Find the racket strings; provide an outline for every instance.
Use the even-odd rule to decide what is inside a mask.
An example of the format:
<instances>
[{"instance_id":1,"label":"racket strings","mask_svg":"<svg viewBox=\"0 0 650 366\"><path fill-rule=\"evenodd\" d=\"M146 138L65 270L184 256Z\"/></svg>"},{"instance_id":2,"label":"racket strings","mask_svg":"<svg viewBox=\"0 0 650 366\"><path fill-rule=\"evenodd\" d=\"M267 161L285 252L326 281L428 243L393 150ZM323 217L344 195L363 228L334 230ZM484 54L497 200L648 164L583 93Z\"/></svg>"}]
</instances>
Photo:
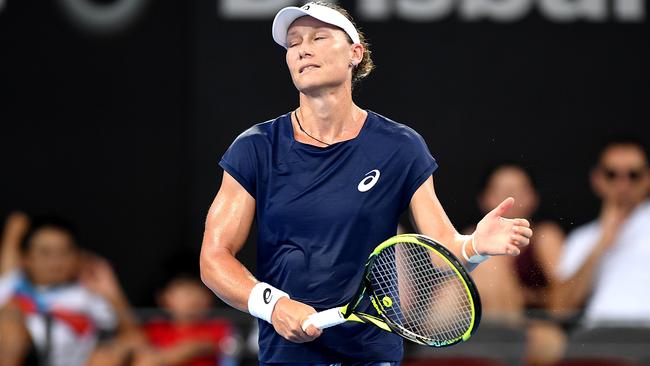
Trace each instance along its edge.
<instances>
[{"instance_id":1,"label":"racket strings","mask_svg":"<svg viewBox=\"0 0 650 366\"><path fill-rule=\"evenodd\" d=\"M457 301L454 303L448 303L441 309L446 310L451 307L457 308L462 305L457 302L458 296L449 297L450 288L446 285L453 279L453 271L441 272L431 268L429 253L426 251L416 251L414 257L417 259L406 265L414 265L414 270L418 273L424 273L427 275L422 277L416 276L414 281L409 280L407 283L407 293L416 293L416 296L408 296L416 300L410 308L412 315L410 321L406 323L417 328L421 324L432 326L437 322L441 324L433 329L425 329L429 331L435 330L441 334L443 338L447 339L457 336L454 332L455 328L451 318L444 316L436 318L437 314L433 312L433 301L437 299ZM445 286L433 286L429 287L432 283ZM403 257L408 259L412 258L407 255ZM405 313L405 316L409 317L410 313ZM432 279L428 277L432 274Z\"/></svg>"},{"instance_id":2,"label":"racket strings","mask_svg":"<svg viewBox=\"0 0 650 366\"><path fill-rule=\"evenodd\" d=\"M462 317L457 317L459 313L449 313L449 311L453 311L464 308L463 301L467 299L465 295L457 290L463 290L462 283L459 284L453 281L458 281L454 271L449 267L444 271L436 270L431 267L432 261L430 255L433 253L426 250L418 249L416 252L416 258L415 263L419 264L416 269L418 272L426 271L434 273L433 282L438 286L431 286L432 291L427 294L426 297L418 296L415 297L423 301L416 302L413 308L418 310L415 312L426 319L426 325L434 325L437 321L440 325L428 330L434 330L441 333L443 338L452 339L463 334L469 324L465 322L466 318ZM419 319L415 316L414 325L418 323ZM427 285L421 281L416 281L423 286ZM441 309L444 316L438 317ZM433 301L437 301L437 306L433 306ZM408 255L403 258L410 258ZM449 266L444 262L445 267ZM400 258L399 253L396 257ZM438 310L436 313L432 310ZM421 266L425 263L425 267ZM414 286L418 285L414 282Z\"/></svg>"},{"instance_id":3,"label":"racket strings","mask_svg":"<svg viewBox=\"0 0 650 366\"><path fill-rule=\"evenodd\" d=\"M448 289L442 293L439 288L427 286L430 282L446 283L445 276L439 272L431 270L431 266L426 264L429 260L427 252L415 251L415 256L402 254L402 258L410 259L408 266L419 273L426 273L427 276L413 277L408 281L404 281L406 274L400 273L400 268L406 268L404 265L400 266L398 261L396 266L390 267L391 271L389 276L384 275L382 279L387 283L395 280L395 275L399 278L397 290L398 296L395 295L395 287L391 288L393 295L383 294L388 297L399 299L399 305L393 308L395 315L392 319L405 328L421 336L427 336L434 333L440 336L442 340L446 339L455 338L454 326L451 322L449 315L436 318L436 314L430 311L437 310L432 305L432 300L444 295L449 303ZM450 307L456 307L460 305L450 303L442 307L443 310ZM426 289L433 289L427 293ZM400 258L399 253L396 258ZM423 252L426 256L422 256Z\"/></svg>"},{"instance_id":4,"label":"racket strings","mask_svg":"<svg viewBox=\"0 0 650 366\"><path fill-rule=\"evenodd\" d=\"M406 282L411 285L407 293L417 291L415 298L418 299L412 307L416 316L413 316L412 324L417 327L424 318L424 324L429 328L424 330L440 334L443 339L452 339L463 334L466 329L463 318L455 318L451 311L464 308L461 302L465 296L458 292L459 287L454 287L456 278L454 271L450 269L445 271L433 269L431 265L431 257L427 258L431 252L420 250L416 252L414 263L417 263L416 270L419 273L433 273L432 282L437 285L429 287L432 291L422 294L422 287L415 287L419 284L426 289L426 282L420 281L410 282ZM403 277L399 280L402 282L407 277ZM397 257L399 261L400 256L398 252ZM426 277L416 277L422 279L426 279ZM412 258L408 255L403 258Z\"/></svg>"},{"instance_id":5,"label":"racket strings","mask_svg":"<svg viewBox=\"0 0 650 366\"><path fill-rule=\"evenodd\" d=\"M429 248L413 243L398 243L385 249L377 255L370 273L370 280L377 299L381 302L385 315L394 326L411 335L425 338L429 343L441 345L460 338L470 327L473 314L472 307L462 279L450 265Z\"/></svg>"}]
</instances>

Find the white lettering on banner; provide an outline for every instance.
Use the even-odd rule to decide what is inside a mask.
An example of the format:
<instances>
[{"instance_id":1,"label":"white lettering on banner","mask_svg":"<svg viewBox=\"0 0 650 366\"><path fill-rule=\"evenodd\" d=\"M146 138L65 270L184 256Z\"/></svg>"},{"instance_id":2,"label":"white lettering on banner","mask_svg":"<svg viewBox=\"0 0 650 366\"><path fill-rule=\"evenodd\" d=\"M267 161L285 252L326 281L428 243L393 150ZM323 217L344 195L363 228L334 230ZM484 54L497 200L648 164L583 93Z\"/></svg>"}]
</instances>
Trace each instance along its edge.
<instances>
[{"instance_id":1,"label":"white lettering on banner","mask_svg":"<svg viewBox=\"0 0 650 366\"><path fill-rule=\"evenodd\" d=\"M361 1L359 2L356 10L361 16L364 20L373 21L378 21L385 20L389 19L392 14L393 9L392 2L384 1L378 0L380 1Z\"/></svg>"},{"instance_id":2,"label":"white lettering on banner","mask_svg":"<svg viewBox=\"0 0 650 366\"><path fill-rule=\"evenodd\" d=\"M307 1L299 2L292 0L221 0L219 5L218 3L220 13L227 19L265 19L269 17L273 17L278 10L284 7L295 5L298 3L302 4ZM328 1L334 3L337 1Z\"/></svg>"},{"instance_id":3,"label":"white lettering on banner","mask_svg":"<svg viewBox=\"0 0 650 366\"><path fill-rule=\"evenodd\" d=\"M607 20L608 11L607 6L607 0L540 0L539 5L540 11L548 17L560 22L568 22L583 19L597 22Z\"/></svg>"},{"instance_id":4,"label":"white lettering on banner","mask_svg":"<svg viewBox=\"0 0 650 366\"><path fill-rule=\"evenodd\" d=\"M645 0L357 0L357 7L353 9L358 18L367 21L379 21L386 20L394 16L400 19L417 22L437 21L450 16L455 12L461 20L467 21L490 20L497 22L510 22L523 19L535 8L547 19L554 22L572 22L577 21L602 22L610 20L624 22L641 22L645 20ZM220 15L227 19L271 19L280 8L293 5L301 5L308 1L284 0L217 0Z\"/></svg>"},{"instance_id":5,"label":"white lettering on banner","mask_svg":"<svg viewBox=\"0 0 650 366\"><path fill-rule=\"evenodd\" d=\"M429 21L441 19L451 13L455 0L429 0L425 1L419 0L397 0L396 9L398 15L403 18L414 21Z\"/></svg>"},{"instance_id":6,"label":"white lettering on banner","mask_svg":"<svg viewBox=\"0 0 650 366\"><path fill-rule=\"evenodd\" d=\"M614 3L614 12L616 16L620 19L624 21L635 22L640 22L644 20L645 16L645 11L646 1L642 0L619 0Z\"/></svg>"},{"instance_id":7,"label":"white lettering on banner","mask_svg":"<svg viewBox=\"0 0 650 366\"><path fill-rule=\"evenodd\" d=\"M515 21L521 19L531 10L533 3L528 0L467 0L462 3L460 13L463 19L470 20L474 20L491 19L502 22Z\"/></svg>"},{"instance_id":8,"label":"white lettering on banner","mask_svg":"<svg viewBox=\"0 0 650 366\"><path fill-rule=\"evenodd\" d=\"M93 33L108 34L119 32L123 30L135 22L144 12L147 4L150 0L118 0L110 2L106 4L89 0L58 0L57 2L66 17L82 29Z\"/></svg>"}]
</instances>

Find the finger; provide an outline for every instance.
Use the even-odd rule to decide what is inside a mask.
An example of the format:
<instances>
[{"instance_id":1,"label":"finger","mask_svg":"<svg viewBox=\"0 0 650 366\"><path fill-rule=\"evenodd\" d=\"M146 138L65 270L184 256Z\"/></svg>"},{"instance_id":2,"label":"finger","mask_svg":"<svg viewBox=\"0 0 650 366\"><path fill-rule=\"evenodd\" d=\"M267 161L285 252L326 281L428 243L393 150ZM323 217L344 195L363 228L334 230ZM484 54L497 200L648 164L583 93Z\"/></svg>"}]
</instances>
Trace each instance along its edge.
<instances>
[{"instance_id":1,"label":"finger","mask_svg":"<svg viewBox=\"0 0 650 366\"><path fill-rule=\"evenodd\" d=\"M527 219L521 218L516 218L518 219L514 219L514 224L518 226L526 227L530 227L530 223Z\"/></svg>"},{"instance_id":2,"label":"finger","mask_svg":"<svg viewBox=\"0 0 650 366\"><path fill-rule=\"evenodd\" d=\"M520 249L514 245L510 244L506 246L506 253L504 254L511 256L516 256L520 254Z\"/></svg>"},{"instance_id":3,"label":"finger","mask_svg":"<svg viewBox=\"0 0 650 366\"><path fill-rule=\"evenodd\" d=\"M301 329L305 332L311 326L313 326L313 321L311 317L309 315L305 320L301 322Z\"/></svg>"},{"instance_id":4,"label":"finger","mask_svg":"<svg viewBox=\"0 0 650 366\"><path fill-rule=\"evenodd\" d=\"M303 343L309 341L310 338L302 329L293 327L287 327L286 330L281 333L280 334L286 339L294 343Z\"/></svg>"},{"instance_id":5,"label":"finger","mask_svg":"<svg viewBox=\"0 0 650 366\"><path fill-rule=\"evenodd\" d=\"M527 246L530 242L530 241L527 237L517 234L512 234L511 237L511 243L517 246L518 247L522 247Z\"/></svg>"},{"instance_id":6,"label":"finger","mask_svg":"<svg viewBox=\"0 0 650 366\"><path fill-rule=\"evenodd\" d=\"M299 329L292 329L292 342L298 343L302 343L311 341L315 339L316 337L311 336L304 332L302 329L298 328Z\"/></svg>"},{"instance_id":7,"label":"finger","mask_svg":"<svg viewBox=\"0 0 650 366\"><path fill-rule=\"evenodd\" d=\"M527 238L528 238L532 237L533 233L532 229L528 228L529 227L514 226L513 229L513 233L521 235Z\"/></svg>"},{"instance_id":8,"label":"finger","mask_svg":"<svg viewBox=\"0 0 650 366\"><path fill-rule=\"evenodd\" d=\"M304 343L305 341L299 336L292 334L290 335L285 337L285 339L286 339L293 343Z\"/></svg>"},{"instance_id":9,"label":"finger","mask_svg":"<svg viewBox=\"0 0 650 366\"><path fill-rule=\"evenodd\" d=\"M489 213L488 212L488 216L494 216L499 217L504 215L514 204L514 198L510 197L508 197Z\"/></svg>"},{"instance_id":10,"label":"finger","mask_svg":"<svg viewBox=\"0 0 650 366\"><path fill-rule=\"evenodd\" d=\"M310 327L309 325L305 331L305 335L306 334L313 339L312 340L318 337L322 334L322 330L321 330L317 328L312 325L310 325Z\"/></svg>"}]
</instances>

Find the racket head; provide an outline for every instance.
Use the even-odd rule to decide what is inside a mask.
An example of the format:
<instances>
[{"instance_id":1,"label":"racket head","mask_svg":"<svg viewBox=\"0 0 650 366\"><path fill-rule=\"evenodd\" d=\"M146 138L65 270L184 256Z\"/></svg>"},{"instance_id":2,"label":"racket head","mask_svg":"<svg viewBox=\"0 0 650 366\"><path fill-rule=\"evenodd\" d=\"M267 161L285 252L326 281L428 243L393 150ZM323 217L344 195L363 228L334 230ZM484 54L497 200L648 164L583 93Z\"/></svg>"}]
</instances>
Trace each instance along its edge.
<instances>
[{"instance_id":1,"label":"racket head","mask_svg":"<svg viewBox=\"0 0 650 366\"><path fill-rule=\"evenodd\" d=\"M395 333L415 343L433 347L446 347L469 339L475 332L480 322L481 314L481 304L479 294L473 281L460 262L452 253L439 243L427 236L415 234L402 234L390 238L375 248L367 261L362 292L369 295L375 308L389 328Z\"/></svg>"}]
</instances>

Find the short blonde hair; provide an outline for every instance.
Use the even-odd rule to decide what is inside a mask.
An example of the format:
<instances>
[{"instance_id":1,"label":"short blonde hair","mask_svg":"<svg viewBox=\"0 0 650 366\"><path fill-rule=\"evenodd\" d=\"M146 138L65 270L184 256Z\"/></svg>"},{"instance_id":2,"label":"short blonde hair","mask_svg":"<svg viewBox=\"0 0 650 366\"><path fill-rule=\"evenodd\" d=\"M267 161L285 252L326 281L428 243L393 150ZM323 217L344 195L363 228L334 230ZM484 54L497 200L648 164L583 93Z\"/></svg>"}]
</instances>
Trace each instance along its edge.
<instances>
[{"instance_id":1,"label":"short blonde hair","mask_svg":"<svg viewBox=\"0 0 650 366\"><path fill-rule=\"evenodd\" d=\"M359 81L369 75L375 67L374 63L371 57L371 51L369 47L370 46L364 34L355 23L354 20L346 10L338 5L323 1L313 1L312 3L334 9L346 17L354 26L357 30L360 41L364 48L364 53L361 62L354 67L352 74L352 84L353 86ZM349 41L352 42L352 40L348 37Z\"/></svg>"}]
</instances>

